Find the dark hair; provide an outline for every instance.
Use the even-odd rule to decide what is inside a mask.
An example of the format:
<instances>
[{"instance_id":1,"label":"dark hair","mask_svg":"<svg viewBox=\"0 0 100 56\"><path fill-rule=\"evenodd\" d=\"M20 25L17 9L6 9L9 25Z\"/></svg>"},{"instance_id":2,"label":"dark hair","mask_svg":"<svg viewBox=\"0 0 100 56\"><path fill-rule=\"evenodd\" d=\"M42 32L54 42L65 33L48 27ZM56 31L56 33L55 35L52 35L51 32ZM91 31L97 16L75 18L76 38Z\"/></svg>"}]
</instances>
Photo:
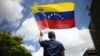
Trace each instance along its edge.
<instances>
[{"instance_id":1,"label":"dark hair","mask_svg":"<svg viewBox=\"0 0 100 56\"><path fill-rule=\"evenodd\" d=\"M52 31L51 30L48 34L48 37L51 39L56 37L54 32Z\"/></svg>"}]
</instances>

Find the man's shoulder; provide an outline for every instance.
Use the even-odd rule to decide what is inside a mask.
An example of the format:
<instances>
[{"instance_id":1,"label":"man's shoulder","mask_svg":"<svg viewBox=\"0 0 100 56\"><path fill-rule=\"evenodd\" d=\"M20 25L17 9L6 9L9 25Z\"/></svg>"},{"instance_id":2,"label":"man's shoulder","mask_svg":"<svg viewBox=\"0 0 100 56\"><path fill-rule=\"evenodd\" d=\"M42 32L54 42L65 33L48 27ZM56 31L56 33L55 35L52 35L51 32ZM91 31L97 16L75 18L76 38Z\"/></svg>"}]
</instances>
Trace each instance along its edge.
<instances>
[{"instance_id":1,"label":"man's shoulder","mask_svg":"<svg viewBox=\"0 0 100 56\"><path fill-rule=\"evenodd\" d=\"M60 47L62 51L65 50L64 46L61 42L57 41L55 42L57 42L59 47Z\"/></svg>"},{"instance_id":2,"label":"man's shoulder","mask_svg":"<svg viewBox=\"0 0 100 56\"><path fill-rule=\"evenodd\" d=\"M63 44L59 41L54 41L58 44L61 45Z\"/></svg>"},{"instance_id":3,"label":"man's shoulder","mask_svg":"<svg viewBox=\"0 0 100 56\"><path fill-rule=\"evenodd\" d=\"M61 42L56 40L56 42L61 44Z\"/></svg>"},{"instance_id":4,"label":"man's shoulder","mask_svg":"<svg viewBox=\"0 0 100 56\"><path fill-rule=\"evenodd\" d=\"M41 42L45 43L49 43L52 44L50 43L55 44L62 45L62 43L56 40L44 40Z\"/></svg>"},{"instance_id":5,"label":"man's shoulder","mask_svg":"<svg viewBox=\"0 0 100 56\"><path fill-rule=\"evenodd\" d=\"M49 42L49 40L42 40L44 41L40 41L43 42Z\"/></svg>"}]
</instances>

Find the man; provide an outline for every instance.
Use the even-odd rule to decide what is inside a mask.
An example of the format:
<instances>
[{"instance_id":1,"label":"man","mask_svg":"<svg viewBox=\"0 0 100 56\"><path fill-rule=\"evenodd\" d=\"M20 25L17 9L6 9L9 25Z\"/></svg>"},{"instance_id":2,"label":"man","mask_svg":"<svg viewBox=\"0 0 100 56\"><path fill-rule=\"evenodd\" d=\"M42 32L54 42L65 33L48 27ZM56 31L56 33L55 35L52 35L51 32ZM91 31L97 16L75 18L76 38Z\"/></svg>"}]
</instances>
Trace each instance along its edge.
<instances>
[{"instance_id":1,"label":"man","mask_svg":"<svg viewBox=\"0 0 100 56\"><path fill-rule=\"evenodd\" d=\"M52 31L51 30L48 34L48 38L51 40L43 40L43 36L42 32L40 33L39 42L42 48L43 46L44 49L44 56L64 56L64 51L65 49L63 45L59 42L55 40L56 38L55 33Z\"/></svg>"}]
</instances>

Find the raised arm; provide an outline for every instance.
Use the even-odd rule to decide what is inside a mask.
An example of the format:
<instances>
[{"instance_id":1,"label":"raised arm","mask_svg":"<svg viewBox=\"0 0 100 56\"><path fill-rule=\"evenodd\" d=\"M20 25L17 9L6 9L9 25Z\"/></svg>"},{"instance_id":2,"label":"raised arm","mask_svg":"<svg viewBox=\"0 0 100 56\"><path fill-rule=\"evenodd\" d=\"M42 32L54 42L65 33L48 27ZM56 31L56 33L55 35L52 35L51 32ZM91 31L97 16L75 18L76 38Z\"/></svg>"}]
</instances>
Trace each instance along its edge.
<instances>
[{"instance_id":1,"label":"raised arm","mask_svg":"<svg viewBox=\"0 0 100 56\"><path fill-rule=\"evenodd\" d=\"M43 41L43 33L41 32L40 31L39 42Z\"/></svg>"}]
</instances>

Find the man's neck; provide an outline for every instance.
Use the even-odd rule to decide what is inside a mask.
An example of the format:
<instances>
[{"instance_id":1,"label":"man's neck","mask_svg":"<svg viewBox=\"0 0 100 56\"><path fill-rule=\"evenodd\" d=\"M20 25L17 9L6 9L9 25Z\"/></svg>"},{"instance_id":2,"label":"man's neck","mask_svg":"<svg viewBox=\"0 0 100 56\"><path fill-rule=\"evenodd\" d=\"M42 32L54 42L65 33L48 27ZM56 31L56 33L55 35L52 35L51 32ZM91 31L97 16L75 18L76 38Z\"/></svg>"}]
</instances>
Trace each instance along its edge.
<instances>
[{"instance_id":1,"label":"man's neck","mask_svg":"<svg viewBox=\"0 0 100 56\"><path fill-rule=\"evenodd\" d=\"M53 38L51 39L49 40L56 40Z\"/></svg>"}]
</instances>

